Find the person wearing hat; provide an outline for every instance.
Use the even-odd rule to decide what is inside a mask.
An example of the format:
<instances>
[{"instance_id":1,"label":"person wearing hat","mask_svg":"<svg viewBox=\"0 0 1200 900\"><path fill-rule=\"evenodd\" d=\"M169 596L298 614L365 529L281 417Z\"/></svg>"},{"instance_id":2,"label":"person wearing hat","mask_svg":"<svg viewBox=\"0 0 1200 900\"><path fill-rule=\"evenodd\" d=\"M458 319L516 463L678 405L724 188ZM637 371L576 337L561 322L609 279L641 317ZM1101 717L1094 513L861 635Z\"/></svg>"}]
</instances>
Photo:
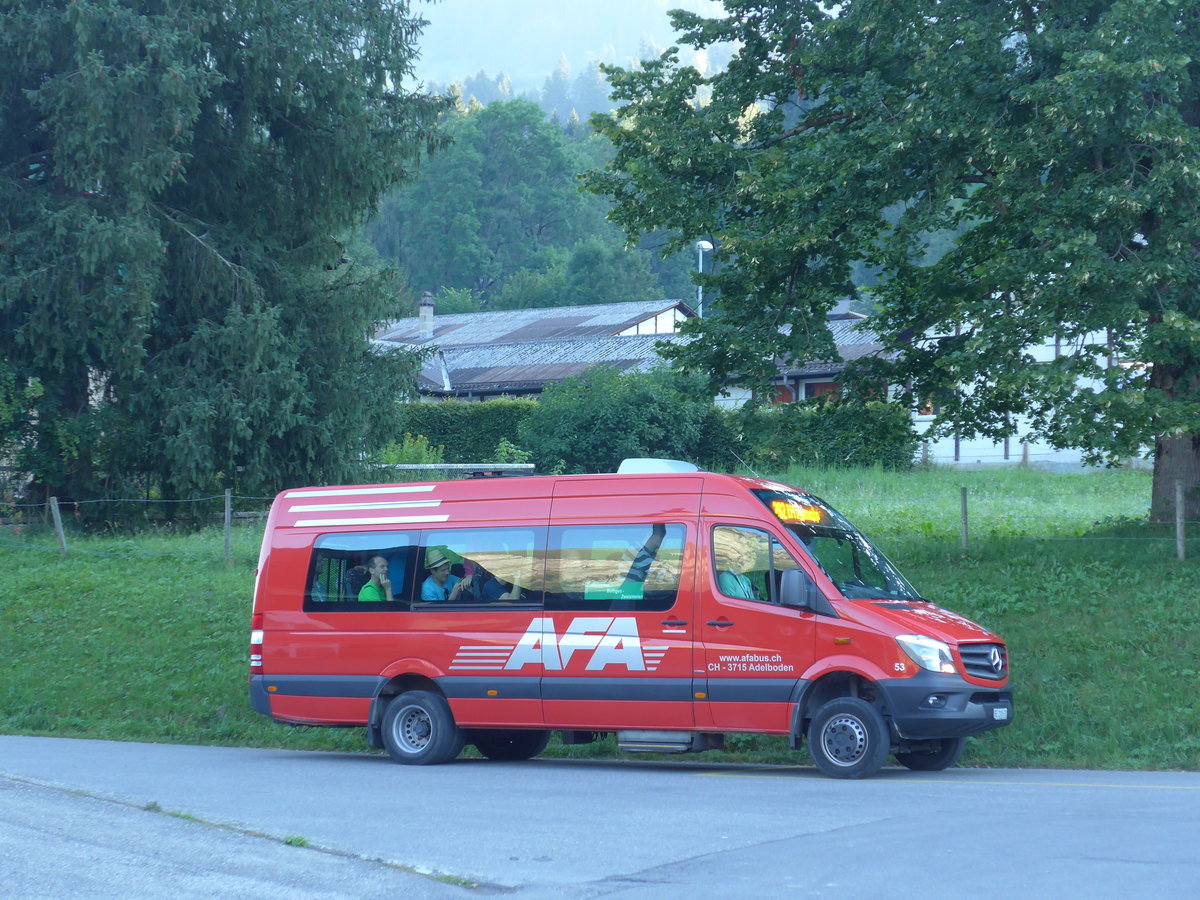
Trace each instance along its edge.
<instances>
[{"instance_id":1,"label":"person wearing hat","mask_svg":"<svg viewBox=\"0 0 1200 900\"><path fill-rule=\"evenodd\" d=\"M427 551L425 568L430 573L422 585L421 598L422 602L452 602L458 599L462 591L466 589L468 583L450 573L450 561L441 550L435 548Z\"/></svg>"}]
</instances>

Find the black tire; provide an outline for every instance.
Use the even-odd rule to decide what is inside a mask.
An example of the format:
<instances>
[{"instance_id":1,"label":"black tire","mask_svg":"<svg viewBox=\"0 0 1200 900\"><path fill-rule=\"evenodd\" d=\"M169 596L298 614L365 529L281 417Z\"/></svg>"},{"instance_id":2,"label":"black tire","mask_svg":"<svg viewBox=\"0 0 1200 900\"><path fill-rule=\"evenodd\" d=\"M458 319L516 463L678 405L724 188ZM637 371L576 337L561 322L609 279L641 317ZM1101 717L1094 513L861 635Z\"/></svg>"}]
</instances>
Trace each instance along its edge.
<instances>
[{"instance_id":1,"label":"black tire","mask_svg":"<svg viewBox=\"0 0 1200 900\"><path fill-rule=\"evenodd\" d=\"M965 746L965 738L959 737L929 741L930 749L895 753L895 757L900 764L914 771L939 771L954 766L960 758Z\"/></svg>"},{"instance_id":2,"label":"black tire","mask_svg":"<svg viewBox=\"0 0 1200 900\"><path fill-rule=\"evenodd\" d=\"M831 700L822 706L812 718L808 731L809 752L818 769L829 777L852 779L868 777L878 772L885 763L890 749L887 725L878 710L871 704L859 698L844 697Z\"/></svg>"},{"instance_id":3,"label":"black tire","mask_svg":"<svg viewBox=\"0 0 1200 900\"><path fill-rule=\"evenodd\" d=\"M381 726L383 742L391 758L398 763L422 765L438 764L451 761L458 756L464 744L463 734L454 721L449 705L440 694L426 691L410 691L394 697L385 711Z\"/></svg>"},{"instance_id":4,"label":"black tire","mask_svg":"<svg viewBox=\"0 0 1200 900\"><path fill-rule=\"evenodd\" d=\"M550 740L550 731L496 730L475 732L472 736L472 741L479 752L489 759L506 761L525 760L535 757L544 751Z\"/></svg>"}]
</instances>

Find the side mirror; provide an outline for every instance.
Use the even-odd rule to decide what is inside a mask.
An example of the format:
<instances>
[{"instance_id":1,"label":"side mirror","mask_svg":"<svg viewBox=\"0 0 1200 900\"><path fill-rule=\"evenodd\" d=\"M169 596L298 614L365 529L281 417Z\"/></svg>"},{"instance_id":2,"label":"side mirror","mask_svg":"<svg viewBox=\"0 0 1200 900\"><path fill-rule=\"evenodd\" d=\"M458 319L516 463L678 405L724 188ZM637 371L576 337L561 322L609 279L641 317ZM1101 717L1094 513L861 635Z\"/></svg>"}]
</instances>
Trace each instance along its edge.
<instances>
[{"instance_id":1,"label":"side mirror","mask_svg":"<svg viewBox=\"0 0 1200 900\"><path fill-rule=\"evenodd\" d=\"M829 601L822 595L813 581L805 572L799 569L790 569L782 572L780 587L780 602L783 606L835 617L836 613Z\"/></svg>"}]
</instances>

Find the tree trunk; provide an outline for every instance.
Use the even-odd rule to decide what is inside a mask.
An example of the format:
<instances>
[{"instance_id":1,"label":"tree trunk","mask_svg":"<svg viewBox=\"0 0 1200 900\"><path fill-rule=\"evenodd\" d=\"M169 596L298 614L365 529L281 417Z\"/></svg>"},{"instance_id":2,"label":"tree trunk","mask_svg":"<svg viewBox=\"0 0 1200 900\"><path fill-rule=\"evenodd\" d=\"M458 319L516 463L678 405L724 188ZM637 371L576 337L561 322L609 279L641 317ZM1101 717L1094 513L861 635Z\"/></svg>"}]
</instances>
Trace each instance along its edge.
<instances>
[{"instance_id":1,"label":"tree trunk","mask_svg":"<svg viewBox=\"0 0 1200 900\"><path fill-rule=\"evenodd\" d=\"M1151 522L1173 522L1175 517L1175 481L1182 481L1184 490L1184 518L1188 521L1200 521L1200 432L1174 437L1157 437L1155 444L1155 459L1152 490Z\"/></svg>"}]
</instances>

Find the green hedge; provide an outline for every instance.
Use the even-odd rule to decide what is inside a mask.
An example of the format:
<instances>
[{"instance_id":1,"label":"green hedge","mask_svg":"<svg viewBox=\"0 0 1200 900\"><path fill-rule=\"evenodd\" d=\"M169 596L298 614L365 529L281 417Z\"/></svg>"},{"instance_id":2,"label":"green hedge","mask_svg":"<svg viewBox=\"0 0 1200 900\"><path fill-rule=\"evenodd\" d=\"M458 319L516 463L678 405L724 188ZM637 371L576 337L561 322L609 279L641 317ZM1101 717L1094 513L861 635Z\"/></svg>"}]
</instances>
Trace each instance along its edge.
<instances>
[{"instance_id":1,"label":"green hedge","mask_svg":"<svg viewBox=\"0 0 1200 900\"><path fill-rule=\"evenodd\" d=\"M540 471L548 472L561 461L563 472L612 471L625 455L663 456L686 459L711 470L732 470L740 461L755 468L784 469L793 465L833 468L876 467L893 470L911 467L918 443L908 412L898 405L849 399L784 405L756 410L722 410L673 389L670 375L622 375L600 370L548 390L545 405L533 399L501 399L482 402L451 401L401 404L398 434L423 435L433 447L442 447L445 463L494 461L502 438L533 454Z\"/></svg>"},{"instance_id":2,"label":"green hedge","mask_svg":"<svg viewBox=\"0 0 1200 900\"><path fill-rule=\"evenodd\" d=\"M746 462L757 467L782 468L795 465L831 468L878 467L893 470L907 469L912 466L918 443L909 412L900 405L876 401L862 402L852 399L781 405L748 413L735 411L730 414L740 420L740 449L736 451Z\"/></svg>"},{"instance_id":3,"label":"green hedge","mask_svg":"<svg viewBox=\"0 0 1200 900\"><path fill-rule=\"evenodd\" d=\"M443 461L449 463L471 463L492 461L501 439L506 438L514 444L518 443L518 427L537 405L534 399L503 398L484 402L452 400L400 404L397 434L423 435L431 445L443 447Z\"/></svg>"}]
</instances>

